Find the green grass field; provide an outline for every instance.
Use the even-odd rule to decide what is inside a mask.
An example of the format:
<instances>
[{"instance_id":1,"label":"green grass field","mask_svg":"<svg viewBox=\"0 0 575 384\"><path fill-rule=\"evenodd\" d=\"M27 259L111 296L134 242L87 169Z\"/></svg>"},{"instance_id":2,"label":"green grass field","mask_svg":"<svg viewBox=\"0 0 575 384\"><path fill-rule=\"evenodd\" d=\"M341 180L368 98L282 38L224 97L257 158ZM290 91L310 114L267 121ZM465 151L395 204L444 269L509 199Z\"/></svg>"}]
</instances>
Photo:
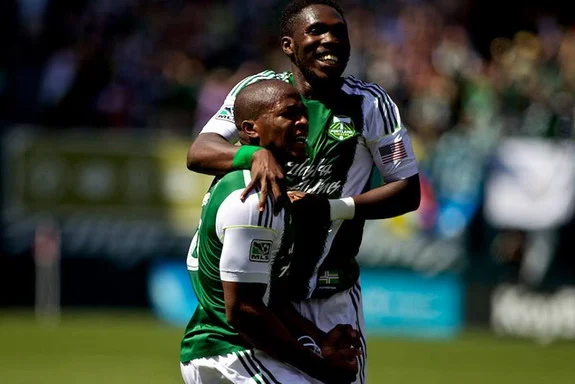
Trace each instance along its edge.
<instances>
[{"instance_id":1,"label":"green grass field","mask_svg":"<svg viewBox=\"0 0 575 384\"><path fill-rule=\"evenodd\" d=\"M178 347L182 329L160 323L151 314L118 312L110 313L64 313L58 327L41 327L35 322L31 313L0 311L0 384L104 384L181 383L178 362ZM485 332L465 332L458 340L442 341L411 340L392 338L369 338L369 384L566 384L575 383L575 343L561 343L542 346L528 340L502 339Z\"/></svg>"}]
</instances>

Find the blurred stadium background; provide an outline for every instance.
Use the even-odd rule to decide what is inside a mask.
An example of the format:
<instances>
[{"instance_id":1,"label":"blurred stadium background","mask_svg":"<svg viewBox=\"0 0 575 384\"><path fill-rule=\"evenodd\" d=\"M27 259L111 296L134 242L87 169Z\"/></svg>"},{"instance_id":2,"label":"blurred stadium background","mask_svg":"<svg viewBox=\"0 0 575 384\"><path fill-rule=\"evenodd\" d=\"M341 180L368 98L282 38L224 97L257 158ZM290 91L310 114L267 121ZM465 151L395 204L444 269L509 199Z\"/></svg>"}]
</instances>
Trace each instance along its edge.
<instances>
[{"instance_id":1,"label":"blurred stadium background","mask_svg":"<svg viewBox=\"0 0 575 384\"><path fill-rule=\"evenodd\" d=\"M183 326L195 303L185 272L184 258L209 177L193 174L185 169L185 154L190 143L236 81L263 68L289 69L277 43L277 22L283 1L85 0L1 0L0 5L0 99L2 220L0 266L0 383L179 383L178 348ZM354 52L347 73L381 84L396 101L411 132L421 167L423 200L419 211L396 219L368 223L360 254L370 349L368 375L373 383L535 383L558 384L573 383L575 347L575 142L575 17L561 1L428 0L344 0Z\"/></svg>"}]
</instances>

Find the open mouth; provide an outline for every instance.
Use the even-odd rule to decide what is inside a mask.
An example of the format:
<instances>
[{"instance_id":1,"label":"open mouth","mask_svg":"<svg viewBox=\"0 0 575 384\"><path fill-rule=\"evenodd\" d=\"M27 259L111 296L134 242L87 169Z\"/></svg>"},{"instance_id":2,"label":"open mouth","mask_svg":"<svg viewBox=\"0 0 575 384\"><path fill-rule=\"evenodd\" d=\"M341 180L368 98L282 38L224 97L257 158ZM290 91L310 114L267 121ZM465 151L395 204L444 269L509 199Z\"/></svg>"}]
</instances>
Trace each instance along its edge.
<instances>
[{"instance_id":1,"label":"open mouth","mask_svg":"<svg viewBox=\"0 0 575 384\"><path fill-rule=\"evenodd\" d=\"M307 152L306 137L306 135L299 135L294 138L294 142L291 146L292 155L298 157L304 156Z\"/></svg>"},{"instance_id":2,"label":"open mouth","mask_svg":"<svg viewBox=\"0 0 575 384\"><path fill-rule=\"evenodd\" d=\"M340 58L336 55L332 53L325 53L321 54L316 57L317 61L318 61L326 65L333 66L337 65L340 61Z\"/></svg>"},{"instance_id":3,"label":"open mouth","mask_svg":"<svg viewBox=\"0 0 575 384\"><path fill-rule=\"evenodd\" d=\"M296 136L294 140L296 144L297 143L301 143L305 144L306 140L306 136L304 135L298 135L300 136Z\"/></svg>"}]
</instances>

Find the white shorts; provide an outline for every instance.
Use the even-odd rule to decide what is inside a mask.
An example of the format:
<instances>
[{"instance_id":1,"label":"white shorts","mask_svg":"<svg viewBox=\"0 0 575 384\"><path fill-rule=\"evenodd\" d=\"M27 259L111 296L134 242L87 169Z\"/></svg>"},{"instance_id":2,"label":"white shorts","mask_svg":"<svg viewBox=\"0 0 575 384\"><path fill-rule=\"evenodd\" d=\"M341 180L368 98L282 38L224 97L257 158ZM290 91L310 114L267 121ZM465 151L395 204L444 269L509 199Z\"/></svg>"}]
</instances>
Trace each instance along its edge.
<instances>
[{"instance_id":1,"label":"white shorts","mask_svg":"<svg viewBox=\"0 0 575 384\"><path fill-rule=\"evenodd\" d=\"M322 382L311 377L298 369L274 359L260 350L251 349L225 355L194 359L187 363L180 363L182 376L186 384L217 384L222 383L245 384L321 384Z\"/></svg>"},{"instance_id":2,"label":"white shorts","mask_svg":"<svg viewBox=\"0 0 575 384\"><path fill-rule=\"evenodd\" d=\"M313 378L296 368L272 358L264 352L252 349L227 355L196 359L181 365L182 376L186 384L212 384L223 383L246 384L319 384L323 382ZM357 378L353 384L366 384L366 367L367 349L363 311L361 289L358 281L348 290L335 294L327 299L311 299L293 304L302 315L315 323L322 331L327 332L338 324L350 324L360 332L360 337L364 354L358 358L359 370Z\"/></svg>"},{"instance_id":3,"label":"white shorts","mask_svg":"<svg viewBox=\"0 0 575 384\"><path fill-rule=\"evenodd\" d=\"M338 324L349 324L359 331L364 354L358 358L359 368L359 372L356 380L353 384L364 384L368 381L366 380L367 360L367 345L365 335L365 327L361 289L359 280L349 289L333 295L325 299L310 299L300 302L294 303L295 308L305 317L314 322L316 326L326 333Z\"/></svg>"}]
</instances>

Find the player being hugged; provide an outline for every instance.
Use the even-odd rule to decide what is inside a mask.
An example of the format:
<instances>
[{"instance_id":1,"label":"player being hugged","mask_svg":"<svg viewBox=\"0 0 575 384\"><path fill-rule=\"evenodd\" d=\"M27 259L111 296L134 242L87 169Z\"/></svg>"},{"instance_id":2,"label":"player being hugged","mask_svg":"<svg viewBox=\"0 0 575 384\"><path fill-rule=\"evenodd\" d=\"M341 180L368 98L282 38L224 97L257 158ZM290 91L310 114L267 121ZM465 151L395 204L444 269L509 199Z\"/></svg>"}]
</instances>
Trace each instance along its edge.
<instances>
[{"instance_id":1,"label":"player being hugged","mask_svg":"<svg viewBox=\"0 0 575 384\"><path fill-rule=\"evenodd\" d=\"M326 334L298 313L286 298L285 284L278 283L288 276L292 257L294 234L289 202L275 216L272 198L267 198L261 210L259 192L253 189L242 202L240 196L251 181L250 170L238 170L216 178L203 200L201 219L191 243L187 258L187 264L193 287L199 303L187 326L181 345L180 357L182 377L187 384L230 382L235 383L351 383L358 373L357 357L362 351L356 330L349 325L338 324ZM306 157L306 140L308 132L307 110L295 88L285 82L277 80L265 80L243 88L236 96L234 104L234 119L243 145L265 147L275 156L279 165Z\"/></svg>"}]
</instances>

